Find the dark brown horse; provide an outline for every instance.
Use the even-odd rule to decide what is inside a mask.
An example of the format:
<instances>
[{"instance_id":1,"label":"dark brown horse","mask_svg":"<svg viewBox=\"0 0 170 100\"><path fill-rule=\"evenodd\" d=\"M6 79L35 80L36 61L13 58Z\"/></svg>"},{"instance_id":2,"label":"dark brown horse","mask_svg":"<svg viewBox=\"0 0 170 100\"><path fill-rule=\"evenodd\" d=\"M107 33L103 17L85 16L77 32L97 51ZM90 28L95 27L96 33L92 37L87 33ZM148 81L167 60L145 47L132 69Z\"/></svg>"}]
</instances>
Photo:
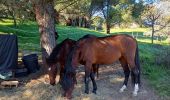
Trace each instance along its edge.
<instances>
[{"instance_id":1,"label":"dark brown horse","mask_svg":"<svg viewBox=\"0 0 170 100\"><path fill-rule=\"evenodd\" d=\"M112 36L102 37L96 38L98 37L88 38L82 38L77 41L76 44L69 53L66 63L64 68L65 68L63 80L61 82L62 88L63 88L65 92L65 96L69 98L71 97L71 94L74 88L74 80L75 70L79 62L80 63L84 65L85 65L85 93L89 93L89 83L90 79L88 78L91 78L93 85L93 93L96 93L97 87L94 76L94 74L91 69L96 64L111 64L116 61L119 60L123 68L125 76L125 79L122 87L119 92L123 92L125 88L126 89L129 76L130 72L131 72L132 79L134 84L134 88L133 95L136 96L139 89L138 85L140 84L140 66L139 61L138 48L137 41L133 38L131 36L125 35L114 35Z\"/></svg>"},{"instance_id":2,"label":"dark brown horse","mask_svg":"<svg viewBox=\"0 0 170 100\"><path fill-rule=\"evenodd\" d=\"M55 80L57 72L60 71L60 79L59 83L60 82L63 76L64 71L64 67L66 60L67 57L69 52L71 49L74 44L75 46L76 41L71 39L65 39L63 42L55 46L55 47L50 55L46 60L46 61L49 66L48 70L48 74L50 79L50 84L53 85L55 84ZM94 66L92 70L93 70L94 74L95 73L97 72L97 76L98 76L98 66L100 65L95 65L97 66ZM84 38L87 38L94 37L93 35L85 35ZM57 62L58 64L60 66L57 66Z\"/></svg>"},{"instance_id":3,"label":"dark brown horse","mask_svg":"<svg viewBox=\"0 0 170 100\"><path fill-rule=\"evenodd\" d=\"M50 79L50 84L53 85L55 84L55 80L57 73L57 71L60 71L60 81L63 76L64 69L64 65L67 57L67 55L69 52L69 51L71 48L76 42L75 40L69 39L65 39L63 42L55 46L55 47L50 55L46 60L46 61L49 66L48 70L48 74ZM58 64L59 66L56 65Z\"/></svg>"}]
</instances>

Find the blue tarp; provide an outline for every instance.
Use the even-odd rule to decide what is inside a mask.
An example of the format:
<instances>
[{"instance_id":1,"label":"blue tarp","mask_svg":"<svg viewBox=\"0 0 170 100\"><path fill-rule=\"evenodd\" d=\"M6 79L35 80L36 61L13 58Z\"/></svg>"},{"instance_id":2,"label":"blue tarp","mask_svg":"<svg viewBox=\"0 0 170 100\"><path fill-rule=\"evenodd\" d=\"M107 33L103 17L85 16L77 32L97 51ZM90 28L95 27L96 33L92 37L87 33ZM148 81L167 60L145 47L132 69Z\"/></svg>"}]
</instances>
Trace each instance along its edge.
<instances>
[{"instance_id":1,"label":"blue tarp","mask_svg":"<svg viewBox=\"0 0 170 100\"><path fill-rule=\"evenodd\" d=\"M18 51L17 36L15 35L0 35L0 73L6 73L10 72L10 71L15 69L17 68L18 58Z\"/></svg>"}]
</instances>

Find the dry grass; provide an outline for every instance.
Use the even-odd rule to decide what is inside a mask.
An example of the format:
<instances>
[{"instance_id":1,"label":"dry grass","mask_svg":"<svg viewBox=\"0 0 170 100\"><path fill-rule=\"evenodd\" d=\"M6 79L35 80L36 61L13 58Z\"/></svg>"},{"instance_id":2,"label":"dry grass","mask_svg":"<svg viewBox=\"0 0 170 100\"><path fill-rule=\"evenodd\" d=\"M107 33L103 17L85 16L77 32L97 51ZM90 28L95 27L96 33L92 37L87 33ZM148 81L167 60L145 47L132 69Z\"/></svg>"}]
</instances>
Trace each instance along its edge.
<instances>
[{"instance_id":1,"label":"dry grass","mask_svg":"<svg viewBox=\"0 0 170 100\"><path fill-rule=\"evenodd\" d=\"M157 100L158 98L154 92L154 91L149 88L148 88L146 84L143 85L144 89L143 89L139 92L138 97L132 97L132 91L133 89L130 84L128 87L128 91L123 92L125 93L120 93L118 92L122 84L124 78L123 77L123 72L119 64L114 64L113 66L109 65L101 66L99 70L99 78L96 79L97 85L98 85L98 89L97 94L93 94L91 91L92 91L92 85L90 81L90 92L89 94L85 94L84 91L84 81L83 83L84 72L83 68L80 68L82 71L77 74L77 77L78 83L75 87L74 91L73 92L73 100L137 100L145 100L143 99L150 100ZM62 97L62 92L63 92L60 85L58 84L54 86L52 86L48 84L46 84L47 78L48 76L40 71L36 73L28 76L28 77L20 79L20 82L24 82L17 88L5 89L1 89L0 92L0 100L66 100L66 98Z\"/></svg>"}]
</instances>

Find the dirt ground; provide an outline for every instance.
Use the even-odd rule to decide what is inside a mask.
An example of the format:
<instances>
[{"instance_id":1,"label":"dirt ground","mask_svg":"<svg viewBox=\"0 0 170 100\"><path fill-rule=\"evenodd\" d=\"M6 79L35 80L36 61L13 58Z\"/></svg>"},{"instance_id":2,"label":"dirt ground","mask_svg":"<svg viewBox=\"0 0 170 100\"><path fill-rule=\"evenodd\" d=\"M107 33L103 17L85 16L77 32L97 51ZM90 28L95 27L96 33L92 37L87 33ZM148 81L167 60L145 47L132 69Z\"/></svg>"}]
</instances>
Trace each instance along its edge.
<instances>
[{"instance_id":1,"label":"dirt ground","mask_svg":"<svg viewBox=\"0 0 170 100\"><path fill-rule=\"evenodd\" d=\"M170 99L168 98L159 97L155 92L155 90L151 88L148 84L147 80L142 77L142 85L138 94L138 96L134 97L133 98L132 93L133 89L131 85L131 80L129 80L128 89L122 93L119 93L119 89L121 88L124 78L123 76L124 76L122 68L121 68L119 63L116 63L112 65L106 65L100 66L99 71L99 77L96 82L98 87L97 94L93 94L91 91L92 91L92 85L90 82L90 93L85 95L84 90L84 84L83 80L84 72L83 67L78 68L79 73L77 75L77 79L78 83L75 87L72 100L166 100ZM41 68L41 70L24 78L19 78L20 84L18 88L14 87L12 88L0 88L0 100L65 100L64 96L63 98L62 96L62 92L63 92L60 85L58 84L54 86L52 86L46 83L47 79L47 75L42 72L44 72Z\"/></svg>"}]
</instances>

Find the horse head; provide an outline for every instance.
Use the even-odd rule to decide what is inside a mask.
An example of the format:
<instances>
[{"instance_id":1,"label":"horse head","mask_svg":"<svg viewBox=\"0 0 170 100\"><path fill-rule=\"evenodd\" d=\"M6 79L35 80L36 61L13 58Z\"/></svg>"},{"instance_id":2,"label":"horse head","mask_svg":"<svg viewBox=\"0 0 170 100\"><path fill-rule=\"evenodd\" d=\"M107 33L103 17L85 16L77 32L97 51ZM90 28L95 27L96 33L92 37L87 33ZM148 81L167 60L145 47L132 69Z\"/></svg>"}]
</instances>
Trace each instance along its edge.
<instances>
[{"instance_id":1,"label":"horse head","mask_svg":"<svg viewBox=\"0 0 170 100\"><path fill-rule=\"evenodd\" d=\"M48 73L50 81L51 86L52 85L55 85L56 81L55 80L57 72L57 66L55 65L51 65L53 66L49 66L48 69Z\"/></svg>"},{"instance_id":2,"label":"horse head","mask_svg":"<svg viewBox=\"0 0 170 100\"><path fill-rule=\"evenodd\" d=\"M61 85L64 91L64 96L68 98L70 98L73 90L74 89L74 85L76 82L76 71L74 69L70 68L68 69L67 67L64 72L64 76L62 80L61 81Z\"/></svg>"}]
</instances>

